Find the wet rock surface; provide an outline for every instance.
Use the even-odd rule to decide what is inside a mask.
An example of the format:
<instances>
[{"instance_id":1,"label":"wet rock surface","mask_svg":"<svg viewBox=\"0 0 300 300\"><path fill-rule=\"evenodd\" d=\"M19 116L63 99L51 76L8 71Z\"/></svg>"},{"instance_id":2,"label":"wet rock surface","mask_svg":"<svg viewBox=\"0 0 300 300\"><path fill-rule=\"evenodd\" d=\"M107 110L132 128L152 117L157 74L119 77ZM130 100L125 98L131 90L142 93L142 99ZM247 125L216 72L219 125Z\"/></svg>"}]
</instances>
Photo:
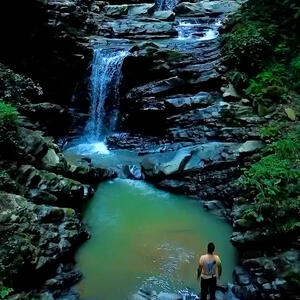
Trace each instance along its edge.
<instances>
[{"instance_id":1,"label":"wet rock surface","mask_svg":"<svg viewBox=\"0 0 300 300\"><path fill-rule=\"evenodd\" d=\"M5 137L1 131L0 164L1 180L0 207L0 280L3 285L12 287L16 292L25 291L24 293L14 295L11 299L53 299L80 279L80 273L73 268L73 262L69 260L75 249L89 237L87 231L81 220L79 210L93 193L95 185L101 181L116 176L113 171L93 167L87 162L68 161L64 156L52 137L48 137L40 130L48 126L40 123L46 115L50 118L59 115L63 108L55 104L44 102L42 89L30 80L1 65L0 74L3 79L1 89L6 101L14 104L19 111L18 125L6 128ZM36 103L30 103L30 97L36 99ZM2 175L4 171L6 181L2 182Z\"/></svg>"}]
</instances>

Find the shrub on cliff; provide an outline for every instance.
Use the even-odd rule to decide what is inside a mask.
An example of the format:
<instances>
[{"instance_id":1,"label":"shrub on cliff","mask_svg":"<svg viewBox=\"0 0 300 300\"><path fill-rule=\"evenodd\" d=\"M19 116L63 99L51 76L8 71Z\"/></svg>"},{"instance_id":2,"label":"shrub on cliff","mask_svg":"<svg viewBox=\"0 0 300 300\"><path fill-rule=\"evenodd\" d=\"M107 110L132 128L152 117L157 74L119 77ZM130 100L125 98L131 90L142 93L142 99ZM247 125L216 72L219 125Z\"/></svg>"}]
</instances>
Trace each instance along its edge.
<instances>
[{"instance_id":1,"label":"shrub on cliff","mask_svg":"<svg viewBox=\"0 0 300 300\"><path fill-rule=\"evenodd\" d=\"M274 27L263 23L252 21L236 24L231 32L224 35L223 41L224 43L223 51L225 56L226 63L230 66L234 66L240 70L238 71L245 71L249 73L254 73L262 68L264 65L265 58L271 50L271 45L270 40L274 33Z\"/></svg>"},{"instance_id":2,"label":"shrub on cliff","mask_svg":"<svg viewBox=\"0 0 300 300\"><path fill-rule=\"evenodd\" d=\"M291 64L292 68L292 72L296 80L294 82L294 86L297 91L300 91L300 55L299 55L293 59Z\"/></svg>"},{"instance_id":3,"label":"shrub on cliff","mask_svg":"<svg viewBox=\"0 0 300 300\"><path fill-rule=\"evenodd\" d=\"M283 139L273 143L267 146L260 161L252 165L249 170L245 170L243 175L240 179L240 184L246 188L249 193L253 198L253 202L248 205L244 212L244 218L253 223L260 222L284 232L291 232L295 230L300 230L300 128L296 132Z\"/></svg>"},{"instance_id":4,"label":"shrub on cliff","mask_svg":"<svg viewBox=\"0 0 300 300\"><path fill-rule=\"evenodd\" d=\"M19 105L28 104L32 102L38 101L40 97L43 93L41 87L37 84L35 84L32 80L14 72L2 64L0 62L0 98L15 105Z\"/></svg>"},{"instance_id":5,"label":"shrub on cliff","mask_svg":"<svg viewBox=\"0 0 300 300\"><path fill-rule=\"evenodd\" d=\"M284 65L280 64L271 64L255 77L255 79L250 80L250 85L245 91L246 95L261 101L264 98L270 98L274 100L280 100L283 95L286 91L286 86L285 82L286 70Z\"/></svg>"},{"instance_id":6,"label":"shrub on cliff","mask_svg":"<svg viewBox=\"0 0 300 300\"><path fill-rule=\"evenodd\" d=\"M300 46L300 8L298 0L248 0L242 6L229 23L227 28L231 31L224 35L223 44L223 52L226 59L225 62L229 68L227 76L241 94L245 93L250 99L255 99L266 100L267 107L271 105L273 100L277 101L285 95L285 91L291 89L300 92L300 58L299 54ZM283 69L287 71L283 76Z\"/></svg>"},{"instance_id":7,"label":"shrub on cliff","mask_svg":"<svg viewBox=\"0 0 300 300\"><path fill-rule=\"evenodd\" d=\"M13 127L17 124L16 123L18 117L18 114L15 108L11 105L3 102L4 101L0 99L0 127Z\"/></svg>"},{"instance_id":8,"label":"shrub on cliff","mask_svg":"<svg viewBox=\"0 0 300 300\"><path fill-rule=\"evenodd\" d=\"M0 101L0 156L10 154L10 155L14 154L14 149L13 145L16 143L17 131L17 124L18 114L15 108L9 104L5 103L1 100Z\"/></svg>"},{"instance_id":9,"label":"shrub on cliff","mask_svg":"<svg viewBox=\"0 0 300 300\"><path fill-rule=\"evenodd\" d=\"M14 193L19 191L17 184L10 176L6 171L0 168L0 189L1 191L12 192Z\"/></svg>"},{"instance_id":10,"label":"shrub on cliff","mask_svg":"<svg viewBox=\"0 0 300 300\"><path fill-rule=\"evenodd\" d=\"M13 290L12 288L4 287L5 286L0 286L0 299L6 299L6 298Z\"/></svg>"}]
</instances>

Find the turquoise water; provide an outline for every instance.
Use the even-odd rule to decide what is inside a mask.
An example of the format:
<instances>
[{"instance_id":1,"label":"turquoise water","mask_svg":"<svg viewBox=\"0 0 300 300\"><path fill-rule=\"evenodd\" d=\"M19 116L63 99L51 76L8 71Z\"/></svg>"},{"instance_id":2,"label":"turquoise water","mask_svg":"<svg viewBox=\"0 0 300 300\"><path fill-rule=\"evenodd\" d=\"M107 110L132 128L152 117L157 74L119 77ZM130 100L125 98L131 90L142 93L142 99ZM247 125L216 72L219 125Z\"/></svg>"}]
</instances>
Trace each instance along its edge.
<instances>
[{"instance_id":1,"label":"turquoise water","mask_svg":"<svg viewBox=\"0 0 300 300\"><path fill-rule=\"evenodd\" d=\"M207 243L213 241L216 246L216 253L220 255L223 266L223 281L231 281L233 269L236 263L237 253L229 241L232 230L230 225L204 210L200 203L187 197L173 194L159 190L151 185L141 181L135 181L124 179L117 179L100 184L95 195L86 208L84 218L93 237L81 247L76 256L78 266L84 275L83 279L76 287L83 299L121 300L137 291L142 286L158 291L176 291L189 287L199 291L199 283L196 279L196 272L199 255L205 252Z\"/></svg>"}]
</instances>

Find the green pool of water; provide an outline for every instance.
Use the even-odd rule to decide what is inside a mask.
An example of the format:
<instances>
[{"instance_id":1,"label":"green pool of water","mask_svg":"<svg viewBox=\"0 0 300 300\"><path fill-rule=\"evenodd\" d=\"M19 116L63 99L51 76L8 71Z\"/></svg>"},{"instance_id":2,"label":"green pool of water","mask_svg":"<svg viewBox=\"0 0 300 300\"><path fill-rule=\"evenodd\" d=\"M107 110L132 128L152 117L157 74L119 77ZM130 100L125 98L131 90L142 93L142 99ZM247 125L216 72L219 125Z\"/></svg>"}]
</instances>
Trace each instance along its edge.
<instances>
[{"instance_id":1,"label":"green pool of water","mask_svg":"<svg viewBox=\"0 0 300 300\"><path fill-rule=\"evenodd\" d=\"M83 299L121 300L135 292L141 287L147 287L157 291L176 291L189 287L199 291L199 283L196 279L196 272L199 255L206 251L207 242L213 241L216 246L216 253L220 255L223 265L223 281L231 281L233 269L236 263L236 251L229 241L232 230L230 225L204 210L198 202L185 197L158 190L151 185L144 182L121 179L117 179L100 184L95 195L86 208L84 218L92 234L92 238L83 245L77 253L76 258L78 265L84 276L82 280L76 287Z\"/></svg>"}]
</instances>

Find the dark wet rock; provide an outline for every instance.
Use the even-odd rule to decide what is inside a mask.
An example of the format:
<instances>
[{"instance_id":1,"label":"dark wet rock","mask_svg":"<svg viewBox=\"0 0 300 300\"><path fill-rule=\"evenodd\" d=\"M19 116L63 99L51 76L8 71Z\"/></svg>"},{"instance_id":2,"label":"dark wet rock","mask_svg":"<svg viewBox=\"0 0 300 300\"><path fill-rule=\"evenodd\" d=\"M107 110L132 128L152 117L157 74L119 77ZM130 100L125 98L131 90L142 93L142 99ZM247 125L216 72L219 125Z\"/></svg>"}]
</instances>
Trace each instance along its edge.
<instances>
[{"instance_id":1,"label":"dark wet rock","mask_svg":"<svg viewBox=\"0 0 300 300\"><path fill-rule=\"evenodd\" d=\"M179 111L188 110L200 107L205 107L213 104L216 100L212 94L205 92L201 92L191 97L181 95L175 96L170 96L165 99L166 105L168 109L172 109L174 111L178 110Z\"/></svg>"},{"instance_id":2,"label":"dark wet rock","mask_svg":"<svg viewBox=\"0 0 300 300\"><path fill-rule=\"evenodd\" d=\"M205 15L205 11L202 6L200 2L194 3L186 2L182 2L178 4L174 10L176 14L181 15L187 15L187 14L195 16L203 16Z\"/></svg>"},{"instance_id":3,"label":"dark wet rock","mask_svg":"<svg viewBox=\"0 0 300 300\"><path fill-rule=\"evenodd\" d=\"M237 155L237 152L235 152L237 145L228 143L229 144L215 143L207 143L209 144L200 145L192 147L184 148L174 153L172 158L164 162L160 162L157 158L152 159L148 159L142 162L142 166L144 171L147 176L151 178L160 177L168 177L168 176L180 173L184 173L202 169L202 168L206 168L210 165L216 165L222 162L224 157L228 154L228 159L236 159Z\"/></svg>"},{"instance_id":4,"label":"dark wet rock","mask_svg":"<svg viewBox=\"0 0 300 300\"><path fill-rule=\"evenodd\" d=\"M263 148L264 147L264 143L261 141L248 141L244 143L243 143L239 149L238 148L239 153L243 154L247 153L246 154L257 152Z\"/></svg>"},{"instance_id":5,"label":"dark wet rock","mask_svg":"<svg viewBox=\"0 0 300 300\"><path fill-rule=\"evenodd\" d=\"M120 17L126 15L127 15L128 11L128 5L124 4L125 5L108 5L104 7L104 12L107 16L115 18Z\"/></svg>"},{"instance_id":6,"label":"dark wet rock","mask_svg":"<svg viewBox=\"0 0 300 300\"><path fill-rule=\"evenodd\" d=\"M43 279L45 275L45 270L50 270L61 259L73 249L75 245L86 239L86 233L74 210L47 206L39 206L29 202L28 200L20 196L11 194L0 193L0 228L1 232L0 239L1 240L0 247L0 264L2 279L5 284L13 285L13 287L23 288L27 289Z\"/></svg>"},{"instance_id":7,"label":"dark wet rock","mask_svg":"<svg viewBox=\"0 0 300 300\"><path fill-rule=\"evenodd\" d=\"M234 278L238 285L243 286L245 286L250 284L252 280L251 276L246 270L239 266L234 269Z\"/></svg>"},{"instance_id":8,"label":"dark wet rock","mask_svg":"<svg viewBox=\"0 0 300 300\"><path fill-rule=\"evenodd\" d=\"M208 201L205 201L203 206L208 210L224 209L224 206L221 201L217 200L212 200Z\"/></svg>"},{"instance_id":9,"label":"dark wet rock","mask_svg":"<svg viewBox=\"0 0 300 300\"><path fill-rule=\"evenodd\" d=\"M64 134L64 128L66 133L72 123L72 118L68 110L57 104L47 102L43 102L45 103L28 104L20 107L20 112L29 118L33 122L38 122L39 128L44 131L48 134L53 135Z\"/></svg>"},{"instance_id":10,"label":"dark wet rock","mask_svg":"<svg viewBox=\"0 0 300 300\"><path fill-rule=\"evenodd\" d=\"M127 165L123 167L123 171L125 176L130 179L142 180L144 179L144 175L140 167L135 165Z\"/></svg>"},{"instance_id":11,"label":"dark wet rock","mask_svg":"<svg viewBox=\"0 0 300 300\"><path fill-rule=\"evenodd\" d=\"M155 5L152 3L147 3L149 4L143 3L142 4L130 5L128 7L128 15L131 16L144 16L152 13L154 9Z\"/></svg>"},{"instance_id":12,"label":"dark wet rock","mask_svg":"<svg viewBox=\"0 0 300 300\"><path fill-rule=\"evenodd\" d=\"M157 184L157 185L159 188L167 190L173 192L181 193L183 188L184 188L185 184L185 182L184 181L168 179L164 179L166 180L159 181Z\"/></svg>"},{"instance_id":13,"label":"dark wet rock","mask_svg":"<svg viewBox=\"0 0 300 300\"><path fill-rule=\"evenodd\" d=\"M69 164L69 167L65 173L65 176L72 179L76 180L82 183L89 184L97 184L102 181L109 179L114 178L117 176L116 172L110 169L98 168L90 166L82 165L83 164L79 165L72 163L73 164Z\"/></svg>"},{"instance_id":14,"label":"dark wet rock","mask_svg":"<svg viewBox=\"0 0 300 300\"><path fill-rule=\"evenodd\" d=\"M175 20L175 13L171 11L166 10L164 11L158 11L154 12L153 17L160 20L165 21L171 21Z\"/></svg>"},{"instance_id":15,"label":"dark wet rock","mask_svg":"<svg viewBox=\"0 0 300 300\"><path fill-rule=\"evenodd\" d=\"M229 101L236 101L240 100L241 97L232 84L230 84L225 88L223 90L223 99Z\"/></svg>"},{"instance_id":16,"label":"dark wet rock","mask_svg":"<svg viewBox=\"0 0 300 300\"><path fill-rule=\"evenodd\" d=\"M222 1L203 1L202 4L204 9L209 13L209 12L216 15L228 12L235 12L240 6L240 5L239 1L231 0L224 0L226 1L220 0Z\"/></svg>"},{"instance_id":17,"label":"dark wet rock","mask_svg":"<svg viewBox=\"0 0 300 300\"><path fill-rule=\"evenodd\" d=\"M56 270L56 276L52 278L47 280L43 285L43 288L49 290L54 291L56 295L57 293L58 295L59 291L64 291L66 286L71 286L78 282L81 278L82 276L81 272L77 269L71 264L68 265L60 264Z\"/></svg>"},{"instance_id":18,"label":"dark wet rock","mask_svg":"<svg viewBox=\"0 0 300 300\"><path fill-rule=\"evenodd\" d=\"M132 20L116 20L116 21L103 24L104 30L109 31L116 37L120 38L124 38L124 37L128 38L130 37L136 39L140 39L155 38L164 37L166 38L175 36L177 33L173 25L168 22L158 21L160 22L147 22Z\"/></svg>"},{"instance_id":19,"label":"dark wet rock","mask_svg":"<svg viewBox=\"0 0 300 300\"><path fill-rule=\"evenodd\" d=\"M85 189L84 185L77 181L66 178L60 175L43 170L39 170L29 165L22 165L18 171L17 181L20 185L24 186L27 190L27 195L32 197L34 191L42 192L46 195L50 194L54 196L60 200L52 204L63 206L76 207L82 205L82 199L84 199L84 193ZM47 200L52 199L48 195ZM39 197L35 197L35 199L39 199ZM35 190L31 193L30 190Z\"/></svg>"},{"instance_id":20,"label":"dark wet rock","mask_svg":"<svg viewBox=\"0 0 300 300\"><path fill-rule=\"evenodd\" d=\"M221 115L225 111L230 110L230 106L228 103L224 102L220 102L218 103L210 106L206 108L200 108L192 110L184 114L180 114L172 116L166 119L169 124L179 124L184 127L185 126L194 126L198 124L204 124L213 123L217 120L220 119Z\"/></svg>"},{"instance_id":21,"label":"dark wet rock","mask_svg":"<svg viewBox=\"0 0 300 300\"><path fill-rule=\"evenodd\" d=\"M184 84L183 80L177 77L173 77L171 78L159 81L149 83L145 85L134 88L126 95L127 100L128 99L136 99L141 97L165 95L169 93L174 92Z\"/></svg>"},{"instance_id":22,"label":"dark wet rock","mask_svg":"<svg viewBox=\"0 0 300 300\"><path fill-rule=\"evenodd\" d=\"M244 286L239 286L235 285L233 288L233 291L235 295L239 298L246 300L260 299L258 298L260 294L260 293L259 289L252 284Z\"/></svg>"}]
</instances>

